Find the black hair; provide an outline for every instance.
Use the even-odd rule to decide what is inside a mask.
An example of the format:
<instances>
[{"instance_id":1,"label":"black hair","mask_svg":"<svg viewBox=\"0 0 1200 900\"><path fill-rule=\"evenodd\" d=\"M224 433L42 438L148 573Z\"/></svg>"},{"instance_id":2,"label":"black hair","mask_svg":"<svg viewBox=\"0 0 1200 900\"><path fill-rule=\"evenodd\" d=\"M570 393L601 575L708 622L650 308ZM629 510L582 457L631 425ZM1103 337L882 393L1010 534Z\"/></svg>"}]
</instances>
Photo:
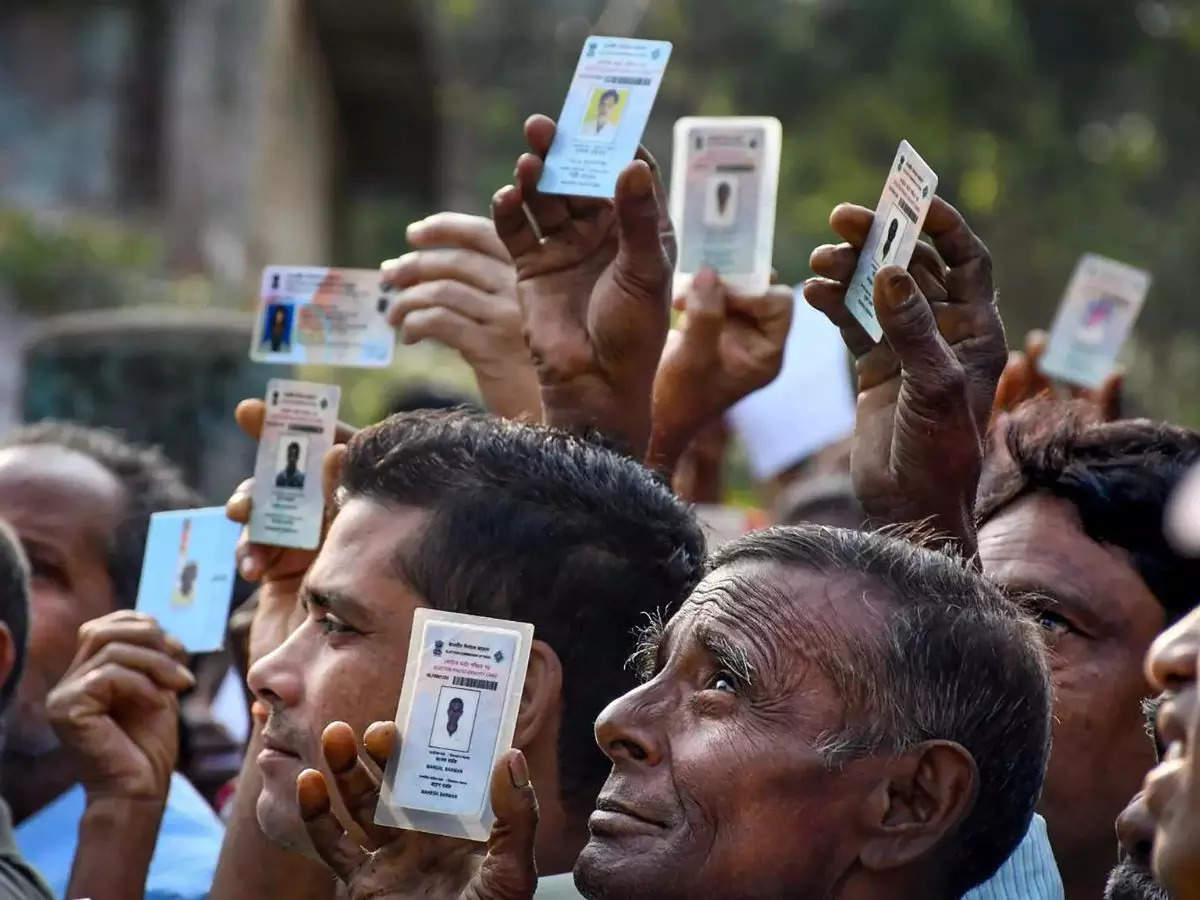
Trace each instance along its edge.
<instances>
[{"instance_id":1,"label":"black hair","mask_svg":"<svg viewBox=\"0 0 1200 900\"><path fill-rule=\"evenodd\" d=\"M897 755L928 739L960 743L973 757L979 772L979 792L974 806L936 855L949 893L955 897L990 878L1024 838L1041 791L1051 740L1051 684L1040 629L1001 589L954 558L884 534L812 525L776 528L746 535L722 547L712 558L713 569L752 561L862 579L864 599L884 601L881 627L873 634L846 636L847 645L818 653L816 661L840 692L845 709L845 728L822 743L831 768L856 758L885 753Z\"/></svg>"},{"instance_id":2,"label":"black hair","mask_svg":"<svg viewBox=\"0 0 1200 900\"><path fill-rule=\"evenodd\" d=\"M108 429L88 427L68 422L49 420L19 428L5 436L0 447L50 445L70 450L89 457L113 474L123 487L125 507L112 539L109 551L108 570L113 583L114 599L118 607L132 607L135 603L150 515L159 511L193 508L200 505L200 498L186 483L179 469L170 462L157 447L140 446L128 442L121 433Z\"/></svg>"},{"instance_id":3,"label":"black hair","mask_svg":"<svg viewBox=\"0 0 1200 900\"><path fill-rule=\"evenodd\" d=\"M1012 413L1002 433L992 437L1004 444L988 453L980 483L976 516L984 523L1020 497L1042 491L1069 501L1078 511L1084 532L1095 542L1120 547L1128 553L1138 574L1165 611L1167 624L1177 621L1196 605L1200 580L1200 558L1188 558L1175 552L1163 531L1165 504L1188 470L1200 460L1200 432L1139 418L1102 423L1088 422L1082 406L1031 400Z\"/></svg>"},{"instance_id":4,"label":"black hair","mask_svg":"<svg viewBox=\"0 0 1200 900\"><path fill-rule=\"evenodd\" d=\"M608 89L601 95L600 102L611 97L615 103L619 104L621 99L618 91L614 89Z\"/></svg>"},{"instance_id":5,"label":"black hair","mask_svg":"<svg viewBox=\"0 0 1200 900\"><path fill-rule=\"evenodd\" d=\"M4 521L0 519L0 621L9 628L14 645L15 657L13 669L0 687L0 713L6 711L22 674L27 653L29 622L30 567L17 536Z\"/></svg>"},{"instance_id":6,"label":"black hair","mask_svg":"<svg viewBox=\"0 0 1200 900\"><path fill-rule=\"evenodd\" d=\"M678 605L703 574L704 540L691 510L645 467L604 447L557 430L496 419L485 414L457 410L401 413L363 430L348 443L341 481L346 496L429 509L432 517L417 547L396 556L399 572L429 604L438 609L533 622L536 636L555 650L563 665L562 721L558 744L562 799L574 812L589 810L608 771L608 762L595 745L593 723L606 704L637 684L635 676L623 666L632 633L649 612Z\"/></svg>"}]
</instances>

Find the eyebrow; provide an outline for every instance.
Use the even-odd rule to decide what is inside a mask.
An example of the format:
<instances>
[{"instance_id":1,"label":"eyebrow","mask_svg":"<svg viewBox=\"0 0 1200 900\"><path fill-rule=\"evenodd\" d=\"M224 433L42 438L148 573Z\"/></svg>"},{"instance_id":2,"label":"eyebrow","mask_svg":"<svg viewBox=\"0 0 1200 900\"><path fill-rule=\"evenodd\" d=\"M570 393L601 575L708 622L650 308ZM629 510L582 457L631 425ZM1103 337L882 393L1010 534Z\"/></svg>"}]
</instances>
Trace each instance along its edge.
<instances>
[{"instance_id":1,"label":"eyebrow","mask_svg":"<svg viewBox=\"0 0 1200 900\"><path fill-rule=\"evenodd\" d=\"M705 622L697 626L695 636L699 645L714 658L720 667L736 677L745 685L752 684L755 669L750 660L750 656L747 650L729 638L726 632L715 627L711 623Z\"/></svg>"},{"instance_id":2,"label":"eyebrow","mask_svg":"<svg viewBox=\"0 0 1200 900\"><path fill-rule=\"evenodd\" d=\"M643 682L650 680L662 666L668 637L668 628L661 609L645 613L646 623L633 629L634 649L626 661L625 668L631 671Z\"/></svg>"},{"instance_id":3,"label":"eyebrow","mask_svg":"<svg viewBox=\"0 0 1200 900\"><path fill-rule=\"evenodd\" d=\"M1112 628L1121 623L1104 618L1093 610L1082 596L1068 588L1056 587L1052 588L1040 584L1023 582L1014 584L1002 584L1001 588L1006 597L1027 613L1033 613L1043 607L1053 610L1065 610L1078 617L1079 623L1089 632L1096 636L1105 631L1111 632Z\"/></svg>"},{"instance_id":4,"label":"eyebrow","mask_svg":"<svg viewBox=\"0 0 1200 900\"><path fill-rule=\"evenodd\" d=\"M306 586L301 589L300 598L302 603L306 606L314 606L322 608L356 622L368 622L371 618L368 609L363 603L349 594L335 590L324 589L316 589Z\"/></svg>"}]
</instances>

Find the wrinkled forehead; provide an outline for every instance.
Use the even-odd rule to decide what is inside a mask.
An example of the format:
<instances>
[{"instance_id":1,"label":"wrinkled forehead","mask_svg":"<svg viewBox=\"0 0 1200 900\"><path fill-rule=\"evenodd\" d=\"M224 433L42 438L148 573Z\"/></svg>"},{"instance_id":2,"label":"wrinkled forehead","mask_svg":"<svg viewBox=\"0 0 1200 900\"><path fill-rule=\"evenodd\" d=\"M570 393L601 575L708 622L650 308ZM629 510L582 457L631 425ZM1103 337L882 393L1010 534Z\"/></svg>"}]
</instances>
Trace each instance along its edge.
<instances>
[{"instance_id":1,"label":"wrinkled forehead","mask_svg":"<svg viewBox=\"0 0 1200 900\"><path fill-rule=\"evenodd\" d=\"M674 646L686 633L717 631L745 646L747 653L781 674L805 669L804 662L816 662L824 669L846 654L866 636L876 633L883 616L882 604L872 597L863 578L853 573L825 573L768 562L740 561L713 571L699 584L667 627L666 639Z\"/></svg>"}]
</instances>

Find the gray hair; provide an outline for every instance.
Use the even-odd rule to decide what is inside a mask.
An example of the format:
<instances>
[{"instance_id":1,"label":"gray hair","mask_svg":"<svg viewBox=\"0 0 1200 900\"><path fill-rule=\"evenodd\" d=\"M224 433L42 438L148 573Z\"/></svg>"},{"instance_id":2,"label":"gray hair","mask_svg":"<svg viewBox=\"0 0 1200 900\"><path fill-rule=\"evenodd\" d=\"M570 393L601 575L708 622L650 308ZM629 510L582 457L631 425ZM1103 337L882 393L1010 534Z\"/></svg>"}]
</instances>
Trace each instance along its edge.
<instances>
[{"instance_id":1,"label":"gray hair","mask_svg":"<svg viewBox=\"0 0 1200 900\"><path fill-rule=\"evenodd\" d=\"M759 562L858 579L863 587L862 598L880 613L880 628L872 633L824 635L815 645L814 661L833 683L845 706L844 725L835 733L821 734L816 746L833 770L854 759L882 754L898 756L922 742L938 739L958 742L972 755L979 769L980 789L976 804L957 833L946 858L953 859L952 887L963 892L991 876L1017 845L1027 829L1041 788L1050 747L1050 680L1040 628L1000 588L953 557L889 535L815 526L779 527L745 536L720 548L710 560L713 569L745 562Z\"/></svg>"}]
</instances>

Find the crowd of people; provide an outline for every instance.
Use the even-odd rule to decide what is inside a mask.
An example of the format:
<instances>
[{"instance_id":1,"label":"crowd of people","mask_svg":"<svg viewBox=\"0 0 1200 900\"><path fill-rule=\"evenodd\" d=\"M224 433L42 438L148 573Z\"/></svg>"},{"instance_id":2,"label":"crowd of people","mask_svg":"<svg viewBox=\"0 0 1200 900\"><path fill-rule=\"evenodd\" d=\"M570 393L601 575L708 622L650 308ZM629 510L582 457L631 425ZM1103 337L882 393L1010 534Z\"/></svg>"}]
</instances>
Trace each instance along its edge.
<instances>
[{"instance_id":1,"label":"crowd of people","mask_svg":"<svg viewBox=\"0 0 1200 900\"><path fill-rule=\"evenodd\" d=\"M410 409L359 429L343 426L325 462L325 529L312 552L240 541L236 568L255 593L231 619L227 657L249 701L250 731L229 791L212 783L214 749L200 694L205 665L133 606L150 513L199 506L198 498L163 454L102 430L59 422L23 426L0 440L0 703L5 709L0 814L0 893L7 897L174 898L724 898L1182 900L1200 899L1200 609L1194 596L1200 561L1200 432L1120 414L1120 380L1071 396L1038 374L1036 345L1009 351L988 248L951 204L935 197L911 265L879 270L873 300L885 340L874 342L843 302L874 213L843 203L829 217L836 242L813 249L803 291L775 284L758 298L734 294L710 268L672 298L675 243L657 163L643 149L621 175L613 199L545 195L536 188L556 126L532 116L512 183L494 194L491 219L444 211L409 226L411 251L382 265L391 321L404 343L435 339L457 350L475 372L484 409ZM495 824L487 844L376 825L381 773L399 741L395 722L414 610L421 607L529 622L535 629L512 745L491 774ZM721 463L711 435L729 409L780 374L796 301L808 303L839 330L858 382L852 434L819 465L797 465L779 485L778 523L723 542L708 538L695 513ZM251 398L230 413L252 439L263 429L264 403ZM254 483L248 478L227 501L228 518L249 522Z\"/></svg>"}]
</instances>

